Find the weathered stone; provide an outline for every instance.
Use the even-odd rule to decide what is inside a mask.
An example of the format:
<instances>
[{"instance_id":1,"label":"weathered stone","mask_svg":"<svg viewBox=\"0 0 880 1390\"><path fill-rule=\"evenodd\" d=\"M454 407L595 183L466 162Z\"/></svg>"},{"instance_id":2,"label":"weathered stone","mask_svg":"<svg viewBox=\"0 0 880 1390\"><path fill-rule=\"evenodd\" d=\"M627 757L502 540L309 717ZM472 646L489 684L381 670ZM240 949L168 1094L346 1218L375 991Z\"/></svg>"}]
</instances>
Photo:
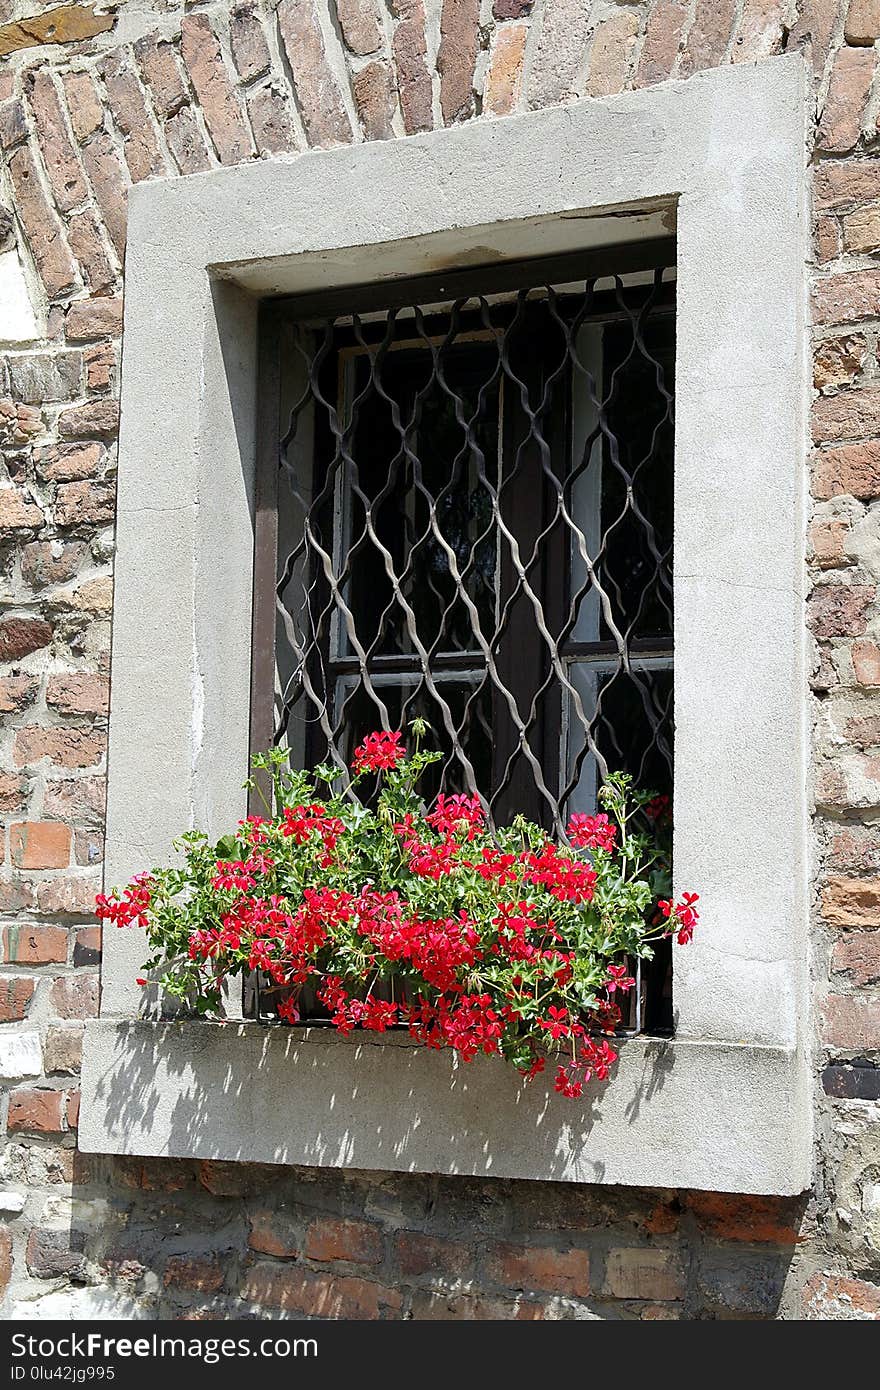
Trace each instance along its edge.
<instances>
[{"instance_id":1,"label":"weathered stone","mask_svg":"<svg viewBox=\"0 0 880 1390\"><path fill-rule=\"evenodd\" d=\"M216 37L207 14L188 14L181 22L181 51L190 79L197 94L209 133L222 164L233 165L253 155L253 145Z\"/></svg>"},{"instance_id":2,"label":"weathered stone","mask_svg":"<svg viewBox=\"0 0 880 1390\"><path fill-rule=\"evenodd\" d=\"M835 58L829 90L817 133L817 148L829 153L846 153L854 148L859 139L863 114L868 98L876 63L876 55L872 49L842 47Z\"/></svg>"},{"instance_id":3,"label":"weathered stone","mask_svg":"<svg viewBox=\"0 0 880 1390\"><path fill-rule=\"evenodd\" d=\"M47 1033L45 1048L45 1065L47 1073L79 1073L81 1065L83 1030L81 1025L51 1026Z\"/></svg>"},{"instance_id":4,"label":"weathered stone","mask_svg":"<svg viewBox=\"0 0 880 1390\"><path fill-rule=\"evenodd\" d=\"M880 1048L880 998L841 994L831 994L826 998L822 1013L822 1039L828 1046L851 1050L870 1050Z\"/></svg>"},{"instance_id":5,"label":"weathered stone","mask_svg":"<svg viewBox=\"0 0 880 1390\"><path fill-rule=\"evenodd\" d=\"M441 36L436 67L440 75L440 102L444 123L448 125L456 121L468 119L474 114L474 75L478 46L478 35L480 0L443 0L441 12Z\"/></svg>"},{"instance_id":6,"label":"weathered stone","mask_svg":"<svg viewBox=\"0 0 880 1390\"><path fill-rule=\"evenodd\" d=\"M5 150L10 150L27 139L27 127L23 103L19 98L4 104L0 110L0 146Z\"/></svg>"},{"instance_id":7,"label":"weathered stone","mask_svg":"<svg viewBox=\"0 0 880 1390\"><path fill-rule=\"evenodd\" d=\"M814 356L814 385L819 389L851 384L861 370L863 358L868 351L867 339L861 334L842 337L822 342L817 346Z\"/></svg>"},{"instance_id":8,"label":"weathered stone","mask_svg":"<svg viewBox=\"0 0 880 1390\"><path fill-rule=\"evenodd\" d=\"M617 1298L662 1301L682 1299L685 1293L685 1277L680 1257L676 1251L647 1247L611 1249L607 1255L603 1292Z\"/></svg>"},{"instance_id":9,"label":"weathered stone","mask_svg":"<svg viewBox=\"0 0 880 1390\"><path fill-rule=\"evenodd\" d=\"M91 182L110 239L119 260L123 259L127 229L127 186L122 164L110 136L102 131L91 138L82 146L82 158Z\"/></svg>"},{"instance_id":10,"label":"weathered stone","mask_svg":"<svg viewBox=\"0 0 880 1390\"><path fill-rule=\"evenodd\" d=\"M93 294L101 294L113 285L115 276L105 249L98 220L90 207L68 219L68 238L70 246L80 266L85 284Z\"/></svg>"},{"instance_id":11,"label":"weathered stone","mask_svg":"<svg viewBox=\"0 0 880 1390\"><path fill-rule=\"evenodd\" d=\"M67 401L81 394L82 378L82 354L77 351L65 351L54 355L42 354L31 354L9 357L7 361L12 392L17 398L31 404L41 404L45 402Z\"/></svg>"},{"instance_id":12,"label":"weathered stone","mask_svg":"<svg viewBox=\"0 0 880 1390\"><path fill-rule=\"evenodd\" d=\"M181 76L172 44L159 38L156 34L150 34L138 40L134 46L134 53L149 90L154 108L159 116L165 118L173 115L189 102L189 98Z\"/></svg>"},{"instance_id":13,"label":"weathered stone","mask_svg":"<svg viewBox=\"0 0 880 1390\"><path fill-rule=\"evenodd\" d=\"M830 584L816 587L808 603L808 619L812 630L817 637L835 637L861 634L865 631L866 623L865 611L876 595L874 586Z\"/></svg>"},{"instance_id":14,"label":"weathered stone","mask_svg":"<svg viewBox=\"0 0 880 1390\"><path fill-rule=\"evenodd\" d=\"M165 173L165 167L142 90L133 71L118 51L106 58L100 67L107 91L110 108L117 127L123 135L123 151L132 181L136 183L146 178Z\"/></svg>"},{"instance_id":15,"label":"weathered stone","mask_svg":"<svg viewBox=\"0 0 880 1390\"><path fill-rule=\"evenodd\" d=\"M832 968L835 973L846 975L856 986L873 985L880 982L880 932L875 927L880 924L880 919L875 917L872 930L851 932L835 943L832 955Z\"/></svg>"},{"instance_id":16,"label":"weathered stone","mask_svg":"<svg viewBox=\"0 0 880 1390\"><path fill-rule=\"evenodd\" d=\"M233 60L242 81L251 81L267 72L271 65L271 58L265 35L259 18L252 4L234 8L230 17L230 38ZM343 17L340 9L340 22Z\"/></svg>"},{"instance_id":17,"label":"weathered stone","mask_svg":"<svg viewBox=\"0 0 880 1390\"><path fill-rule=\"evenodd\" d=\"M17 149L10 157L7 165L15 197L17 211L39 272L49 298L53 299L72 290L77 282L76 265L63 237L57 217L45 197L30 147L24 146Z\"/></svg>"},{"instance_id":18,"label":"weathered stone","mask_svg":"<svg viewBox=\"0 0 880 1390\"><path fill-rule=\"evenodd\" d=\"M0 1033L0 1080L8 1081L41 1076L43 1069L43 1058L39 1035L35 1030L30 1032Z\"/></svg>"},{"instance_id":19,"label":"weathered stone","mask_svg":"<svg viewBox=\"0 0 880 1390\"><path fill-rule=\"evenodd\" d=\"M65 323L65 335L69 341L87 341L108 336L115 337L121 333L123 304L122 298L118 296L89 298L74 301L68 308Z\"/></svg>"},{"instance_id":20,"label":"weathered stone","mask_svg":"<svg viewBox=\"0 0 880 1390\"><path fill-rule=\"evenodd\" d=\"M18 1022L26 1018L36 986L36 980L23 976L17 976L0 978L0 1023Z\"/></svg>"},{"instance_id":21,"label":"weathered stone","mask_svg":"<svg viewBox=\"0 0 880 1390\"><path fill-rule=\"evenodd\" d=\"M872 47L874 43L880 36L880 0L850 0L846 13L845 28L845 40L848 45Z\"/></svg>"},{"instance_id":22,"label":"weathered stone","mask_svg":"<svg viewBox=\"0 0 880 1390\"><path fill-rule=\"evenodd\" d=\"M499 30L496 35L486 82L484 101L484 108L492 114L500 116L510 114L515 108L519 100L522 88L525 47L529 29L526 24L510 24Z\"/></svg>"},{"instance_id":23,"label":"weathered stone","mask_svg":"<svg viewBox=\"0 0 880 1390\"><path fill-rule=\"evenodd\" d=\"M55 540L31 542L22 549L22 576L26 583L35 588L68 581L81 569L88 548L81 542L63 542Z\"/></svg>"},{"instance_id":24,"label":"weathered stone","mask_svg":"<svg viewBox=\"0 0 880 1390\"><path fill-rule=\"evenodd\" d=\"M549 0L545 5L537 47L531 62L527 93L529 107L537 108L576 96L583 54L585 50L591 6L590 0Z\"/></svg>"},{"instance_id":25,"label":"weathered stone","mask_svg":"<svg viewBox=\"0 0 880 1390\"><path fill-rule=\"evenodd\" d=\"M28 1240L26 1257L29 1272L36 1277L44 1279L81 1274L85 1265L84 1254L76 1247L83 1237L72 1231L35 1228L31 1233Z\"/></svg>"},{"instance_id":26,"label":"weathered stone","mask_svg":"<svg viewBox=\"0 0 880 1390\"><path fill-rule=\"evenodd\" d=\"M293 76L306 133L311 144L322 146L351 143L353 133L335 77L328 64L319 22L314 7L314 0L282 0L276 10L281 36Z\"/></svg>"},{"instance_id":27,"label":"weathered stone","mask_svg":"<svg viewBox=\"0 0 880 1390\"><path fill-rule=\"evenodd\" d=\"M43 515L41 510L28 495L13 487L0 487L0 528L5 531L31 530L40 528L43 524Z\"/></svg>"},{"instance_id":28,"label":"weathered stone","mask_svg":"<svg viewBox=\"0 0 880 1390\"><path fill-rule=\"evenodd\" d=\"M297 148L297 140L286 94L280 87L266 86L248 94L247 101L248 112L258 153L263 157L292 151Z\"/></svg>"},{"instance_id":29,"label":"weathered stone","mask_svg":"<svg viewBox=\"0 0 880 1390\"><path fill-rule=\"evenodd\" d=\"M678 56L683 31L688 15L688 6L681 0L659 0L650 11L636 76L636 85L640 87L649 86L668 79L672 72Z\"/></svg>"},{"instance_id":30,"label":"weathered stone","mask_svg":"<svg viewBox=\"0 0 880 1390\"><path fill-rule=\"evenodd\" d=\"M29 99L35 122L38 139L50 185L58 208L66 213L88 198L88 190L63 116L61 103L51 72L44 69L30 74L28 81Z\"/></svg>"},{"instance_id":31,"label":"weathered stone","mask_svg":"<svg viewBox=\"0 0 880 1390\"><path fill-rule=\"evenodd\" d=\"M40 618L10 618L0 622L0 661L6 662L19 660L31 653L44 647L52 640L53 630L49 623Z\"/></svg>"},{"instance_id":32,"label":"weathered stone","mask_svg":"<svg viewBox=\"0 0 880 1390\"><path fill-rule=\"evenodd\" d=\"M41 14L34 14L18 22L0 25L0 57L19 50L32 47L77 42L112 29L115 23L115 12L96 14L96 3L76 3L50 8Z\"/></svg>"},{"instance_id":33,"label":"weathered stone","mask_svg":"<svg viewBox=\"0 0 880 1390\"><path fill-rule=\"evenodd\" d=\"M103 126L103 111L94 82L90 74L86 72L73 72L62 75L62 81L72 128L77 141L81 143Z\"/></svg>"},{"instance_id":34,"label":"weathered stone","mask_svg":"<svg viewBox=\"0 0 880 1390\"><path fill-rule=\"evenodd\" d=\"M770 56L781 51L788 13L787 0L745 0L731 56L734 62L750 63Z\"/></svg>"},{"instance_id":35,"label":"weathered stone","mask_svg":"<svg viewBox=\"0 0 880 1390\"><path fill-rule=\"evenodd\" d=\"M880 879L856 879L835 877L828 880L821 895L823 917L830 924L841 927L880 927Z\"/></svg>"},{"instance_id":36,"label":"weathered stone","mask_svg":"<svg viewBox=\"0 0 880 1390\"><path fill-rule=\"evenodd\" d=\"M820 443L864 439L877 434L880 429L880 388L867 386L843 391L836 395L822 398L814 403L812 415L813 442Z\"/></svg>"},{"instance_id":37,"label":"weathered stone","mask_svg":"<svg viewBox=\"0 0 880 1390\"><path fill-rule=\"evenodd\" d=\"M113 400L96 400L68 408L59 415L58 430L62 439L89 439L113 437L117 433L119 413L118 401Z\"/></svg>"},{"instance_id":38,"label":"weathered stone","mask_svg":"<svg viewBox=\"0 0 880 1390\"><path fill-rule=\"evenodd\" d=\"M393 138L392 123L395 104L395 90L394 77L390 64L383 60L371 62L354 74L352 80L352 88L365 138L372 140Z\"/></svg>"},{"instance_id":39,"label":"weathered stone","mask_svg":"<svg viewBox=\"0 0 880 1390\"><path fill-rule=\"evenodd\" d=\"M815 455L812 488L813 496L821 500L828 500L836 496L849 495L864 501L869 501L880 496L880 443L868 441L864 443L845 445L838 448L825 450Z\"/></svg>"},{"instance_id":40,"label":"weathered stone","mask_svg":"<svg viewBox=\"0 0 880 1390\"><path fill-rule=\"evenodd\" d=\"M612 95L622 91L626 83L630 62L640 25L639 17L634 10L620 9L605 17L596 28L590 50L587 90L590 95L595 97Z\"/></svg>"},{"instance_id":41,"label":"weathered stone","mask_svg":"<svg viewBox=\"0 0 880 1390\"><path fill-rule=\"evenodd\" d=\"M399 20L395 28L392 44L392 51L397 71L397 82L405 132L410 134L433 129L433 88L427 65L427 50L425 34L425 11L421 0L391 0L392 9Z\"/></svg>"},{"instance_id":42,"label":"weathered stone","mask_svg":"<svg viewBox=\"0 0 880 1390\"><path fill-rule=\"evenodd\" d=\"M51 1002L60 1018L69 1019L83 1019L96 1017L98 1011L99 983L97 974L80 974L73 976L64 976L53 982L50 991Z\"/></svg>"},{"instance_id":43,"label":"weathered stone","mask_svg":"<svg viewBox=\"0 0 880 1390\"><path fill-rule=\"evenodd\" d=\"M846 215L843 219L843 243L845 251L857 254L872 253L880 249L880 204L867 206Z\"/></svg>"},{"instance_id":44,"label":"weathered stone","mask_svg":"<svg viewBox=\"0 0 880 1390\"><path fill-rule=\"evenodd\" d=\"M181 173L186 174L199 172L211 168L211 160L205 147L205 143L191 107L185 105L180 111L169 119L165 126L165 134L168 145Z\"/></svg>"},{"instance_id":45,"label":"weathered stone","mask_svg":"<svg viewBox=\"0 0 880 1390\"><path fill-rule=\"evenodd\" d=\"M733 0L697 0L694 16L680 60L679 75L686 77L696 72L715 67L721 63L729 42L737 8Z\"/></svg>"}]
</instances>

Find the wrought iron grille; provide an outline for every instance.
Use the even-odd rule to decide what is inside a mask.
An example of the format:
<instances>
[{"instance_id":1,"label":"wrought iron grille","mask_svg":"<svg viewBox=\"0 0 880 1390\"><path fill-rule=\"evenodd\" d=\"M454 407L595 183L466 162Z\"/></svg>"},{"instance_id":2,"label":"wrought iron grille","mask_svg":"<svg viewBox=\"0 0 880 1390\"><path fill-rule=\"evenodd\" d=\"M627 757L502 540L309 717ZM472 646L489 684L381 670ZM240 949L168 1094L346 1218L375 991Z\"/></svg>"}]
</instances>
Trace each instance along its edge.
<instances>
[{"instance_id":1,"label":"wrought iron grille","mask_svg":"<svg viewBox=\"0 0 880 1390\"><path fill-rule=\"evenodd\" d=\"M258 476L252 747L286 742L300 766L327 760L346 770L355 745L371 728L403 729L417 714L427 719L444 754L430 791L477 791L497 824L521 811L559 835L572 811L593 809L598 785L609 770L628 769L640 785L671 791L673 732L672 484L675 320L674 246L664 242L608 254L580 254L270 304L261 339L262 461Z\"/></svg>"}]
</instances>

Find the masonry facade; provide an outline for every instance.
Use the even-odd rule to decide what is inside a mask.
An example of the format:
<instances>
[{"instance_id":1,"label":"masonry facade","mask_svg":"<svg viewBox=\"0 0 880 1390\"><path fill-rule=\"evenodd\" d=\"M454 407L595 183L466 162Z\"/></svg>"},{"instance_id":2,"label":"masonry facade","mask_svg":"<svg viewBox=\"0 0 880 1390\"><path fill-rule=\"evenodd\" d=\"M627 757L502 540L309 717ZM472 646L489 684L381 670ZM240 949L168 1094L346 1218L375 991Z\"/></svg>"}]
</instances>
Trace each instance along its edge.
<instances>
[{"instance_id":1,"label":"masonry facade","mask_svg":"<svg viewBox=\"0 0 880 1390\"><path fill-rule=\"evenodd\" d=\"M254 1311L292 1317L880 1318L880 1298L880 650L878 511L880 507L880 322L879 7L870 0L795 5L709 0L623 5L558 0L376 4L371 0L234 5L48 6L0 1L0 141L4 155L0 257L9 328L0 328L0 415L5 471L0 480L0 663L3 965L0 969L0 1078L3 1084L0 1273L10 1317L219 1317ZM79 1155L79 1061L84 1023L98 1012L101 940L91 910L101 879L113 573L113 530L127 194L132 184L368 140L383 140L688 78L717 65L755 63L801 49L811 77L813 365L811 512L805 543L812 642L812 970L816 1151L814 1186L801 1198L752 1198L709 1193Z\"/></svg>"}]
</instances>

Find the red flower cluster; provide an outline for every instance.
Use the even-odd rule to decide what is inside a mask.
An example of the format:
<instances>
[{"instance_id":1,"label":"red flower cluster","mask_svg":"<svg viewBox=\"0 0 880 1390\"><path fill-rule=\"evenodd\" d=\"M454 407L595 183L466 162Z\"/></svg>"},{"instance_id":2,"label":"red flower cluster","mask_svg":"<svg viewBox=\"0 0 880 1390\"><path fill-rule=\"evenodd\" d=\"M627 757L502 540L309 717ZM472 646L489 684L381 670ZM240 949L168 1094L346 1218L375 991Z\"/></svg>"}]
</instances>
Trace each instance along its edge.
<instances>
[{"instance_id":1,"label":"red flower cluster","mask_svg":"<svg viewBox=\"0 0 880 1390\"><path fill-rule=\"evenodd\" d=\"M688 944L692 938L694 930L699 920L699 913L693 905L699 900L699 894L685 892L682 896L682 901L675 904L670 900L661 900L657 903L663 918L672 918L674 924L671 929L675 934L678 944L683 945Z\"/></svg>"},{"instance_id":2,"label":"red flower cluster","mask_svg":"<svg viewBox=\"0 0 880 1390\"><path fill-rule=\"evenodd\" d=\"M401 741L402 736L399 732L375 732L367 735L363 742L355 749L352 767L358 773L369 771L375 772L394 769L404 760L406 753Z\"/></svg>"},{"instance_id":3,"label":"red flower cluster","mask_svg":"<svg viewBox=\"0 0 880 1390\"><path fill-rule=\"evenodd\" d=\"M96 914L100 920L112 921L118 926L127 926L135 922L145 930L149 925L148 913L151 906L153 876L147 872L136 876L124 890L121 900L101 894L96 895Z\"/></svg>"},{"instance_id":4,"label":"red flower cluster","mask_svg":"<svg viewBox=\"0 0 880 1390\"><path fill-rule=\"evenodd\" d=\"M567 828L567 833L572 845L578 848L589 849L600 849L609 853L614 850L617 832L617 827L610 822L607 814L601 813L595 816L577 813L571 816Z\"/></svg>"},{"instance_id":5,"label":"red flower cluster","mask_svg":"<svg viewBox=\"0 0 880 1390\"><path fill-rule=\"evenodd\" d=\"M139 876L120 894L98 897L98 916L124 926L134 921L147 928L154 954L148 970L165 965L161 986L198 1000L201 1013L217 1009L224 979L247 970L261 972L278 1018L290 1025L303 1021L310 992L340 1032L403 1026L426 1047L451 1048L468 1063L479 1054L502 1056L529 1079L543 1072L547 1053L560 1060L553 1086L563 1096L580 1097L590 1079L605 1080L617 1056L608 1038L621 1024L620 1000L635 984L631 960L650 955L650 942L672 934L684 945L698 921L696 893L656 900L657 883L670 883L668 849L628 830L627 778L613 775L601 798L609 813L571 815L568 849L519 817L511 826L491 831L479 796L443 793L426 813L413 788L415 775L379 779L374 810L353 800L351 786L337 795L326 782L321 800L313 779L297 773L274 781L278 814L246 819L216 846L194 832L180 842L187 866ZM399 769L406 757L400 732L369 734L356 749L353 766L358 775ZM666 808L637 793L642 825L669 821ZM422 752L405 771L421 772L437 755ZM261 766L278 766L274 753Z\"/></svg>"}]
</instances>

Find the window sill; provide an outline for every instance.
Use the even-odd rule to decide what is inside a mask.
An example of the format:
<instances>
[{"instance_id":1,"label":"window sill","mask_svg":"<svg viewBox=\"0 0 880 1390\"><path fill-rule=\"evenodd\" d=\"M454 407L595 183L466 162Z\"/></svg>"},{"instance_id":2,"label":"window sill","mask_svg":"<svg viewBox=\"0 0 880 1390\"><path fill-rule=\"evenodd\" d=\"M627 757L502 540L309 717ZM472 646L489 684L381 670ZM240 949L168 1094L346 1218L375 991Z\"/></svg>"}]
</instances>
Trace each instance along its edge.
<instances>
[{"instance_id":1,"label":"window sill","mask_svg":"<svg viewBox=\"0 0 880 1390\"><path fill-rule=\"evenodd\" d=\"M580 1182L688 1188L789 1196L810 1185L809 1095L802 1058L788 1048L720 1042L637 1038L625 1041L612 1079L579 1102L557 1097L543 1076L527 1087L496 1058L456 1066L451 1055L426 1049L403 1034L341 1038L331 1030L264 1028L254 1024L160 1023L102 1020L86 1025L79 1147L90 1152Z\"/></svg>"}]
</instances>

